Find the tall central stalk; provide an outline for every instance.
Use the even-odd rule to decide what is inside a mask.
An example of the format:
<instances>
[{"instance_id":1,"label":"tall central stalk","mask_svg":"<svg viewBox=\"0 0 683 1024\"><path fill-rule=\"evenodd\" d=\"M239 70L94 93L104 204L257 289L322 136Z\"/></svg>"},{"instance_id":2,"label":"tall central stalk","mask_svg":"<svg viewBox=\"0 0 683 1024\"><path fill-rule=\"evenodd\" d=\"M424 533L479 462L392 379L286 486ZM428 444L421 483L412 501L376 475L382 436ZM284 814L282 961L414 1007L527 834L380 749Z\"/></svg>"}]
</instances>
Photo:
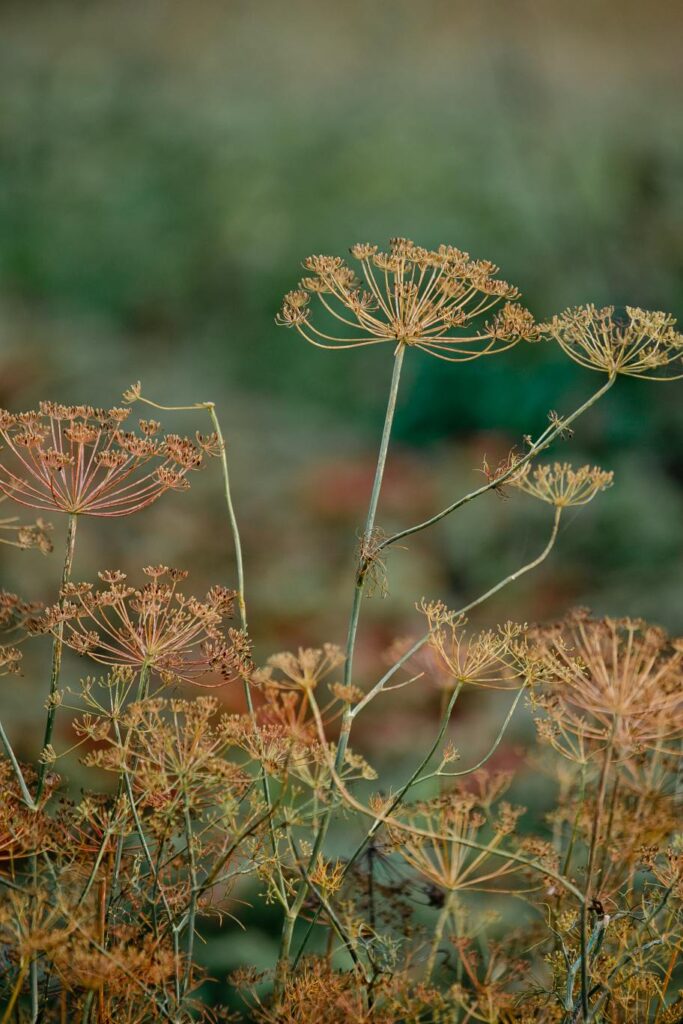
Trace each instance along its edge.
<instances>
[{"instance_id":1,"label":"tall central stalk","mask_svg":"<svg viewBox=\"0 0 683 1024\"><path fill-rule=\"evenodd\" d=\"M351 683L353 668L353 659L361 605L367 573L371 560L372 537L387 457L396 405L405 348L405 344L399 344L396 350L388 400L372 490L357 564L354 593L347 638L344 683ZM275 998L281 995L293 937L295 924L304 902L308 888L307 884L303 883L284 921L275 980ZM344 708L335 761L335 771L339 771L344 762L352 720L350 713L352 707L347 703ZM319 827L310 856L308 866L311 870L324 843L334 807L334 801L330 792L330 801ZM334 780L330 781L330 791L334 786Z\"/></svg>"},{"instance_id":2,"label":"tall central stalk","mask_svg":"<svg viewBox=\"0 0 683 1024\"><path fill-rule=\"evenodd\" d=\"M61 668L63 645L63 622L59 621L53 645L49 697L47 717L42 749L44 751L51 743L56 712L56 706L53 699L58 687ZM72 513L69 517L64 561L60 591L58 601L58 606L61 612L66 602L64 591L71 578L77 525L77 515ZM37 788L35 800L38 801L43 791L48 764L47 759L42 759L40 764Z\"/></svg>"},{"instance_id":3,"label":"tall central stalk","mask_svg":"<svg viewBox=\"0 0 683 1024\"><path fill-rule=\"evenodd\" d=\"M362 598L368 569L372 558L372 537L385 468L396 405L401 372L406 345L399 344L395 354L394 364L388 400L372 490L364 529L356 574L355 588L347 638L344 683L350 683L352 676L354 651Z\"/></svg>"}]
</instances>

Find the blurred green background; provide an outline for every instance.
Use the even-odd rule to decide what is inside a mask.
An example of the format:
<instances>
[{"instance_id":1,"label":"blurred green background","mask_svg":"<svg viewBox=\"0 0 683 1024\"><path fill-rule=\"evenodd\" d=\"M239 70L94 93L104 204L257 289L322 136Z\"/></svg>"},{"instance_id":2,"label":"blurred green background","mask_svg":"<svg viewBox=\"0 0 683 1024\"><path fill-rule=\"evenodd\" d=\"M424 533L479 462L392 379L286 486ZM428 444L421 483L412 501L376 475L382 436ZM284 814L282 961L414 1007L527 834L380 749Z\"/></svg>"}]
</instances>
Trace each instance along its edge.
<instances>
[{"instance_id":1,"label":"blurred green background","mask_svg":"<svg viewBox=\"0 0 683 1024\"><path fill-rule=\"evenodd\" d=\"M498 263L539 319L578 302L630 304L682 313L683 224L680 33L683 15L674 2L439 2L289 2L5 2L0 7L0 404L17 411L46 397L113 405L133 380L161 403L216 400L228 442L247 562L247 593L257 652L344 638L356 534L367 502L390 370L389 350L322 353L273 323L282 294L297 282L301 260L311 252L344 253L355 240L383 241L399 233L429 247L445 241ZM683 385L622 381L556 453L616 470L614 488L566 522L553 558L482 613L482 620L548 618L577 602L607 613L641 615L682 631ZM475 484L484 454L494 463L525 434L542 430L549 409L568 412L596 387L598 376L579 369L551 348L521 346L506 355L459 368L417 353L408 360L379 522L394 529L427 515ZM540 550L549 527L547 511L523 496L487 497L390 556L390 595L368 602L360 641L359 676L374 679L392 636L421 628L413 605L423 594L460 605ZM142 515L107 525L82 523L75 574L86 578L102 567L135 568L159 560L190 567L195 588L234 580L217 467L198 476L189 495L172 495ZM373 736L400 766L419 729L430 736L439 694L426 684L375 721ZM60 557L1 551L3 585L32 598L53 599ZM24 692L30 682L4 683L3 698L23 757L34 757L36 734ZM472 707L473 734L482 745L496 723ZM164 419L181 430L208 429L200 415ZM49 652L36 649L27 660L44 664ZM55 523L58 548L65 524Z\"/></svg>"}]
</instances>

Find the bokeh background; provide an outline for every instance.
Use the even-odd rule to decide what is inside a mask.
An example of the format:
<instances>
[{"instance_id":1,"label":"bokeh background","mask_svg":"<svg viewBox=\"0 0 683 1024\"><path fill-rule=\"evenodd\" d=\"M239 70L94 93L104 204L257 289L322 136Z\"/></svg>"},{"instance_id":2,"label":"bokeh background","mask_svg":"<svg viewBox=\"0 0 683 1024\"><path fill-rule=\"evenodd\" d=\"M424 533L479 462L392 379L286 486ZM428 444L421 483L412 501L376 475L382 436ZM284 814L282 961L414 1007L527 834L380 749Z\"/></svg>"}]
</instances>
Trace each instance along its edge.
<instances>
[{"instance_id":1,"label":"bokeh background","mask_svg":"<svg viewBox=\"0 0 683 1024\"><path fill-rule=\"evenodd\" d=\"M525 0L334 2L232 0L4 3L0 7L0 404L17 411L45 398L109 405L138 378L150 396L169 405L214 399L226 434L247 562L247 592L258 658L291 645L343 641L356 539L369 493L390 370L388 350L322 353L273 323L281 297L298 280L301 260L311 252L345 253L352 242L406 235L429 247L446 241L499 264L539 319L578 302L629 304L681 313L683 226L680 33L683 15L675 2ZM478 621L548 618L579 602L606 614L639 614L683 632L683 406L681 386L623 381L556 453L615 469L615 487L566 521L552 559L485 609ZM542 429L549 409L568 412L595 388L598 377L573 365L552 348L521 346L506 355L458 368L416 353L407 363L379 522L391 530L423 517L476 484L484 455L493 463L524 435ZM366 602L359 652L359 682L375 678L390 640L421 628L413 603L423 595L462 604L541 549L549 526L547 512L522 495L503 500L492 494L390 556L389 595ZM191 568L195 589L235 579L216 466L198 476L189 495L173 495L142 515L107 526L84 522L79 535L76 575L86 579L99 568L165 562ZM383 706L357 744L371 737L390 778L401 776L409 751L432 734L439 694L427 681ZM60 558L3 549L2 585L33 599L53 599ZM224 937L207 946L207 963L218 978L239 960L261 962L270 950L269 922L260 919L244 938ZM4 682L1 701L22 756L34 758L37 738L26 680ZM472 702L460 715L470 722L457 744L476 753L496 728L496 717ZM208 422L190 414L164 420L179 430L207 429ZM525 736L523 722L500 757L514 763ZM39 677L49 652L36 649L27 658ZM58 549L65 524L54 523Z\"/></svg>"}]
</instances>

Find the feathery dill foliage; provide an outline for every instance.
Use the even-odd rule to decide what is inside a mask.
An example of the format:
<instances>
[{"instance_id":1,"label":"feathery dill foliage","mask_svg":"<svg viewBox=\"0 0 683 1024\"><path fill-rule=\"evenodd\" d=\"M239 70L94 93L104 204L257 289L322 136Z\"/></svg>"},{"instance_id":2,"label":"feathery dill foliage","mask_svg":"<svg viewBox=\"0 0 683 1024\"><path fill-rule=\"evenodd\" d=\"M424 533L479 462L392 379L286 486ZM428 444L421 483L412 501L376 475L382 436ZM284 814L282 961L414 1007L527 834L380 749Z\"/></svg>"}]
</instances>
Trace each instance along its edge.
<instances>
[{"instance_id":1,"label":"feathery dill foliage","mask_svg":"<svg viewBox=\"0 0 683 1024\"><path fill-rule=\"evenodd\" d=\"M278 321L324 349L389 343L393 361L384 428L355 566L349 566L350 611L347 636L254 663L247 614L244 565L223 437L213 402L174 408L211 419L211 434L161 435L157 421L140 419L138 431L122 427L134 403L164 409L135 385L124 394L125 409L43 403L36 412L0 413L0 500L67 515L66 549L49 608L4 590L0 595L0 671L6 687L19 685L24 644L52 644L52 668L44 687L44 740L29 763L21 764L0 714L0 1024L107 1024L247 1020L269 1024L473 1024L679 1024L683 1019L683 845L679 759L683 734L683 642L644 622L571 612L558 624L508 622L484 630L468 627L467 614L541 564L555 547L564 510L584 506L613 485L611 471L536 461L624 374L644 378L681 376L682 341L669 315L628 308L626 322L588 305L538 325L493 264L446 245L430 251L396 238L386 252L366 243L352 247L353 267L337 256L311 256L299 286L287 294ZM576 410L559 414L494 467L484 464L485 482L424 520L387 535L376 522L403 362L427 354L453 363L504 351L522 340L552 345L605 378ZM353 663L364 597L384 581L390 547L506 487L548 505L548 538L538 555L455 610L436 598L417 603L416 637L396 639L375 679L359 678ZM191 473L205 464L221 478L235 559L204 598L187 595L186 571L155 566L101 570L98 583L73 581L79 517L132 515L173 490L187 490ZM381 749L355 749L354 722L373 703L400 702L406 685L440 692L441 709L432 740L392 788L365 757L381 759ZM243 966L229 977L234 1009L208 1005L198 946L206 931L240 918L246 899L276 905L282 927L278 955L268 970L256 971L231 937ZM526 707L536 723L536 743L527 760L554 781L555 803L547 812L533 814L507 798L516 773L492 769L511 722ZM470 765L459 754L459 696L487 703L495 690L504 706L496 737ZM52 548L51 525L0 519L0 543L47 554ZM77 749L91 789L69 800L67 755ZM61 666L65 646L84 659L81 682ZM243 710L228 714L220 703L221 686L243 702Z\"/></svg>"}]
</instances>

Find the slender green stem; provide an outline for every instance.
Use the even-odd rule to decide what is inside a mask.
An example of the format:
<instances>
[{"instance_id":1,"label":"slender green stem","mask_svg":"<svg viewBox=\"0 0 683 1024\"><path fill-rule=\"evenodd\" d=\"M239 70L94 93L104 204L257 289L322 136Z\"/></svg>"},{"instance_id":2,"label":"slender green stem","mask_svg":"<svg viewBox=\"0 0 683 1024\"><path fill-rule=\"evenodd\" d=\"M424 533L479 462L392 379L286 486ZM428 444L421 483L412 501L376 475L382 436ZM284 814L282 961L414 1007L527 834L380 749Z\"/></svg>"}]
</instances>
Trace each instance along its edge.
<instances>
[{"instance_id":1,"label":"slender green stem","mask_svg":"<svg viewBox=\"0 0 683 1024\"><path fill-rule=\"evenodd\" d=\"M344 683L351 682L353 671L353 657L360 613L360 607L369 566L373 556L372 551L373 544L372 539L381 488L385 469L399 386L402 366L406 347L400 343L396 351L388 400L373 484L362 540L356 575L356 580L347 638Z\"/></svg>"},{"instance_id":2,"label":"slender green stem","mask_svg":"<svg viewBox=\"0 0 683 1024\"><path fill-rule=\"evenodd\" d=\"M398 541L428 528L479 496L495 488L500 488L526 464L542 451L549 447L556 438L560 435L580 416L598 401L614 384L617 376L610 376L607 382L576 410L564 419L554 428L550 432L546 430L537 441L533 443L526 454L493 480L469 493L428 519L422 522L398 532L384 539L377 547L377 554Z\"/></svg>"},{"instance_id":3,"label":"slender green stem","mask_svg":"<svg viewBox=\"0 0 683 1024\"><path fill-rule=\"evenodd\" d=\"M247 629L245 594L244 570L241 540L231 492L226 446L218 418L216 412L215 403L211 401L202 402L185 405L164 405L138 394L134 399L161 411L183 411L204 410L208 412L219 444L221 465L224 484L224 493L233 540L235 555L238 589L238 599L241 627Z\"/></svg>"},{"instance_id":4,"label":"slender green stem","mask_svg":"<svg viewBox=\"0 0 683 1024\"><path fill-rule=\"evenodd\" d=\"M30 793L18 761L3 726L0 720L0 740L13 769L24 801L29 808L34 811L37 809L37 805Z\"/></svg>"},{"instance_id":5,"label":"slender green stem","mask_svg":"<svg viewBox=\"0 0 683 1024\"><path fill-rule=\"evenodd\" d=\"M458 771L438 771L421 777L415 780L416 784L423 782L435 777L444 778L462 777L473 773L483 766L493 755L502 741L504 735L522 696L526 689L525 685L518 690L494 741L492 745L485 755L474 765L466 769Z\"/></svg>"},{"instance_id":6,"label":"slender green stem","mask_svg":"<svg viewBox=\"0 0 683 1024\"><path fill-rule=\"evenodd\" d=\"M581 961L580 967L581 985L581 1008L584 1021L588 1021L589 1017L588 992L588 972L587 923L588 899L591 893L593 873L604 804L610 762L613 746L616 723L615 719L605 748L597 798L594 810L584 892L584 899L581 904L580 917Z\"/></svg>"},{"instance_id":7,"label":"slender green stem","mask_svg":"<svg viewBox=\"0 0 683 1024\"><path fill-rule=\"evenodd\" d=\"M328 755L328 765L337 789L348 806L356 810L367 817L390 825L397 831L428 839L454 841L451 833L447 835L390 818L390 814L387 809L380 814L354 797L343 780L335 769L334 760ZM469 849L473 849L529 867L558 882L581 903L585 903L585 894L568 879L552 868L528 857L514 853L506 849L497 848L458 836L457 843ZM313 692L309 690L308 695L313 712L318 735L322 745L325 741L325 734L322 716Z\"/></svg>"},{"instance_id":8,"label":"slender green stem","mask_svg":"<svg viewBox=\"0 0 683 1024\"><path fill-rule=\"evenodd\" d=\"M456 617L465 614L481 604L502 589L539 565L547 558L555 544L558 534L562 511L561 507L556 507L552 531L549 540L540 555L502 580L472 601L455 612ZM383 690L389 680L424 644L428 642L431 635L431 630L426 633L413 644L349 712L349 716L352 721L368 703Z\"/></svg>"},{"instance_id":9,"label":"slender green stem","mask_svg":"<svg viewBox=\"0 0 683 1024\"><path fill-rule=\"evenodd\" d=\"M429 957L425 968L424 983L428 985L432 976L436 962L439 948L448 920L451 915L456 897L456 890L450 890L438 917L435 928L431 945Z\"/></svg>"},{"instance_id":10,"label":"slender green stem","mask_svg":"<svg viewBox=\"0 0 683 1024\"><path fill-rule=\"evenodd\" d=\"M59 621L53 643L52 661L47 719L42 748L43 752L51 744L57 707L53 700L58 687L61 668L63 645L63 622ZM61 585L58 601L58 606L61 612L67 600L63 590L70 581L73 562L77 522L77 515L70 514L68 524L66 546ZM47 761L43 760L40 765L36 795L36 803L42 794L48 765Z\"/></svg>"},{"instance_id":11,"label":"slender green stem","mask_svg":"<svg viewBox=\"0 0 683 1024\"><path fill-rule=\"evenodd\" d=\"M224 494L233 541L235 557L238 589L238 602L241 626L244 631L247 627L244 567L241 541L238 524L234 508L231 491L226 446L213 402L208 402L204 405L208 412L219 443L221 464L224 484Z\"/></svg>"},{"instance_id":12,"label":"slender green stem","mask_svg":"<svg viewBox=\"0 0 683 1024\"><path fill-rule=\"evenodd\" d=\"M290 830L288 829L289 842L296 862L300 871L308 885L311 891L318 900L320 909L324 909L336 934L349 954L355 966L361 969L367 981L370 980L367 972L358 955L355 942L346 930L325 896L312 881L308 871L302 862L300 852L297 848Z\"/></svg>"},{"instance_id":13,"label":"slender green stem","mask_svg":"<svg viewBox=\"0 0 683 1024\"><path fill-rule=\"evenodd\" d=\"M183 411L204 410L208 412L219 445L225 502L233 541L238 589L238 603L241 628L246 631L247 623L244 564L240 534L232 496L227 455L227 448L216 411L215 402L208 401L186 405L168 406L157 403L139 394L136 400L162 411ZM243 686L248 713L255 731L257 729L257 720L249 682L245 678ZM266 804L272 816L274 804L269 779L264 769L261 782ZM286 903L286 889L278 858L276 857L277 869L281 900ZM271 824L271 845L276 856L277 845L273 829Z\"/></svg>"},{"instance_id":14,"label":"slender green stem","mask_svg":"<svg viewBox=\"0 0 683 1024\"><path fill-rule=\"evenodd\" d=\"M578 830L579 821L585 798L586 764L581 764L579 798L577 804L577 808L572 827L572 830L563 866L563 873L568 875Z\"/></svg>"},{"instance_id":15,"label":"slender green stem","mask_svg":"<svg viewBox=\"0 0 683 1024\"><path fill-rule=\"evenodd\" d=\"M551 536L541 554L455 613L463 614L482 603L489 597L537 566L547 557L556 542L562 509L556 508ZM460 686L454 690L445 712L437 738L427 754L398 793L387 813L391 814L400 804L408 790L418 781L424 781L418 778L435 753L443 738L456 700L460 691ZM429 639L431 630L411 646L358 703L349 711L347 738L354 718L384 687L389 680ZM518 692L491 749L483 760L472 768L462 772L447 774L460 775L469 774L488 760L498 747L524 691L523 686ZM377 819L347 862L344 871L344 876L359 857L382 823L382 819ZM310 923L294 961L297 966L319 915L318 910Z\"/></svg>"},{"instance_id":16,"label":"slender green stem","mask_svg":"<svg viewBox=\"0 0 683 1024\"><path fill-rule=\"evenodd\" d=\"M445 735L455 705L462 688L462 684L458 684L452 692L442 718L437 736L429 750L409 778L399 790L389 807L387 813L391 814L398 807L409 790L413 786L440 746ZM384 818L376 818L361 841L345 863L342 878L346 876L383 823ZM297 966L320 914L319 908L311 921L294 960L294 966Z\"/></svg>"},{"instance_id":17,"label":"slender green stem","mask_svg":"<svg viewBox=\"0 0 683 1024\"><path fill-rule=\"evenodd\" d=\"M186 793L184 803L184 822L187 841L191 888L190 901L187 927L188 931L187 944L186 965L183 979L182 990L183 995L187 992L192 974L194 941L198 894L197 867L189 803Z\"/></svg>"},{"instance_id":18,"label":"slender green stem","mask_svg":"<svg viewBox=\"0 0 683 1024\"><path fill-rule=\"evenodd\" d=\"M82 1018L81 1019L81 1024L89 1024L91 1011L95 996L94 990L91 990L87 995L84 1002Z\"/></svg>"},{"instance_id":19,"label":"slender green stem","mask_svg":"<svg viewBox=\"0 0 683 1024\"><path fill-rule=\"evenodd\" d=\"M368 570L371 560L372 538L388 452L397 399L405 348L404 344L399 344L396 350L388 399L372 489L361 544L356 573L354 592L347 636L344 672L344 684L350 684L353 674L353 660L362 599ZM276 973L275 995L280 995L283 975L288 963L295 922L302 908L308 889L308 884L305 878L283 923L283 931ZM333 791L335 783L330 781L330 801L320 823L309 859L307 871L311 870L325 841L334 807ZM350 705L346 704L343 712L335 758L335 771L340 772L344 762L353 715Z\"/></svg>"}]
</instances>

